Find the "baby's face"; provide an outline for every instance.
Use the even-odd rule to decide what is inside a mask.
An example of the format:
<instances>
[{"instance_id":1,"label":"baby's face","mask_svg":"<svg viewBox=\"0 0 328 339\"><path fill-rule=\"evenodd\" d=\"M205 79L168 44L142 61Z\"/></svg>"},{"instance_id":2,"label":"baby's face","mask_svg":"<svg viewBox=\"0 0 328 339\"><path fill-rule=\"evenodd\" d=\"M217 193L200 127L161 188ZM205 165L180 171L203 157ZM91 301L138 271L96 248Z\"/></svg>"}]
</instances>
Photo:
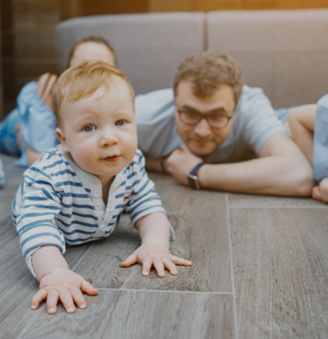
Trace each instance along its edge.
<instances>
[{"instance_id":1,"label":"baby's face","mask_svg":"<svg viewBox=\"0 0 328 339\"><path fill-rule=\"evenodd\" d=\"M60 112L61 122L61 127L56 130L64 151L70 154L77 164L85 171L98 177L103 183L111 179L133 160L137 147L137 141L136 122L131 95L128 87L124 80L118 77L114 76L110 83L110 88L101 87L92 94L92 96L76 101L63 101Z\"/></svg>"}]
</instances>

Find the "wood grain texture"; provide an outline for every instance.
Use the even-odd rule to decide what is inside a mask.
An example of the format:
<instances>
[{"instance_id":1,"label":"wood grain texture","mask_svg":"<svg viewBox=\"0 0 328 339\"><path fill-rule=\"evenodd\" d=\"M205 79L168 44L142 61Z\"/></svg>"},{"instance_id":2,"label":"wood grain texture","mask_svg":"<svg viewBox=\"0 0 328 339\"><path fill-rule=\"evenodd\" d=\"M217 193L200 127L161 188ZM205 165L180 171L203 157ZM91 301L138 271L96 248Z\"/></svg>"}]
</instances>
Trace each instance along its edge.
<instances>
[{"instance_id":1,"label":"wood grain texture","mask_svg":"<svg viewBox=\"0 0 328 339\"><path fill-rule=\"evenodd\" d=\"M231 220L232 254L234 276L237 318L239 338L328 338L328 211L324 209L285 209L281 210L269 209L231 209Z\"/></svg>"},{"instance_id":2,"label":"wood grain texture","mask_svg":"<svg viewBox=\"0 0 328 339\"><path fill-rule=\"evenodd\" d=\"M0 338L16 338L31 321L35 316L37 311L31 311L29 307L32 296L38 291L38 284L36 280L29 271L24 261L20 247L18 238L15 227L11 220L11 216L0 221L0 314ZM77 246L73 249L67 246L67 251L65 257L71 268L74 267L83 255L89 248L92 244L88 243L81 246Z\"/></svg>"},{"instance_id":3,"label":"wood grain texture","mask_svg":"<svg viewBox=\"0 0 328 339\"><path fill-rule=\"evenodd\" d=\"M69 315L65 313L62 307L58 307L58 314L50 317L44 310L33 323L22 335L23 339L36 338L87 339L91 338L96 339L104 338L109 339L167 339L182 338L197 339L204 338L208 339L215 338L234 338L234 325L231 295L224 295L201 293L183 293L140 291L101 290L97 297L87 297L88 307L84 310L78 310L75 314Z\"/></svg>"},{"instance_id":4,"label":"wood grain texture","mask_svg":"<svg viewBox=\"0 0 328 339\"><path fill-rule=\"evenodd\" d=\"M315 200L310 197L309 198L293 197L264 196L260 195L242 194L238 194L228 193L229 201L229 207L232 208L319 208L328 209L328 204Z\"/></svg>"},{"instance_id":5,"label":"wood grain texture","mask_svg":"<svg viewBox=\"0 0 328 339\"><path fill-rule=\"evenodd\" d=\"M130 289L195 291L214 292L232 292L229 246L226 213L225 195L219 192L197 191L175 184L174 180L167 176L153 176L156 182L156 188L160 195L170 221L175 230L176 240L171 243L171 250L173 254L189 259L193 262L193 267L180 267L178 276L171 276L168 272L165 278L158 278L153 269L149 277L142 277L141 272L141 265L135 265L129 268L122 268L119 264L141 244L138 232L134 229L127 215L122 216L119 226L108 239L96 242L88 254L78 266L76 271L87 279L91 280L96 287L109 288L119 288Z\"/></svg>"}]
</instances>

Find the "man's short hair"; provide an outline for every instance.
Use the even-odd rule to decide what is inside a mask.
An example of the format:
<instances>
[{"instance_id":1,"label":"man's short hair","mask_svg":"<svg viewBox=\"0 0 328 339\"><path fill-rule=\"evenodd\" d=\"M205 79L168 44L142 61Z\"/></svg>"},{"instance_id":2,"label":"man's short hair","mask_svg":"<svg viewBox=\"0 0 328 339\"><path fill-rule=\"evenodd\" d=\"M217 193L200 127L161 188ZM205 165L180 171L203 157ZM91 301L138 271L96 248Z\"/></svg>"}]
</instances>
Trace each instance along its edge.
<instances>
[{"instance_id":1,"label":"man's short hair","mask_svg":"<svg viewBox=\"0 0 328 339\"><path fill-rule=\"evenodd\" d=\"M235 104L237 104L241 95L243 85L243 81L241 69L231 57L223 53L216 53L212 51L206 51L186 59L181 63L175 76L174 83L174 92L176 97L178 85L183 81L186 80L191 82L193 86L193 93L196 97L203 98L212 96L213 94L222 83L231 86L233 91Z\"/></svg>"},{"instance_id":2,"label":"man's short hair","mask_svg":"<svg viewBox=\"0 0 328 339\"><path fill-rule=\"evenodd\" d=\"M93 42L105 45L113 55L115 63L116 63L117 56L115 51L112 45L105 39L99 36L89 36L91 37L86 37L76 43L71 49L69 53L69 55L66 68L67 67L68 69L69 67L75 51L78 46L83 43Z\"/></svg>"},{"instance_id":3,"label":"man's short hair","mask_svg":"<svg viewBox=\"0 0 328 339\"><path fill-rule=\"evenodd\" d=\"M54 112L57 119L58 124L60 124L60 111L61 105L64 100L75 101L85 98L90 97L99 87L104 86L109 90L114 76L121 78L125 81L129 88L133 105L134 105L134 91L125 73L114 65L108 63L103 61L95 60L90 61L83 61L68 69L59 77L52 90L52 100Z\"/></svg>"}]
</instances>

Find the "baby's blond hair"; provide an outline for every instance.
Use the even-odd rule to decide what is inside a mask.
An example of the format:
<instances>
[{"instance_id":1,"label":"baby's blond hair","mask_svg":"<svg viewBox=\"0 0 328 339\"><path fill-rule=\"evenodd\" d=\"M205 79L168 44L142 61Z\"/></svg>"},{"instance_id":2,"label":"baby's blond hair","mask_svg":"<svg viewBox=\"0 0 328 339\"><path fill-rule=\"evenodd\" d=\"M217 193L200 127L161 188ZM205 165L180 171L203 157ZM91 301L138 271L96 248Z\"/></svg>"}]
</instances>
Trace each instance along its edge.
<instances>
[{"instance_id":1,"label":"baby's blond hair","mask_svg":"<svg viewBox=\"0 0 328 339\"><path fill-rule=\"evenodd\" d=\"M54 112L59 126L61 122L60 111L63 100L74 101L89 97L99 88L104 85L110 91L110 84L112 81L113 75L123 79L129 87L132 102L134 103L134 91L125 73L113 65L103 61L97 61L94 60L90 61L83 61L68 69L59 77L52 90L52 100Z\"/></svg>"}]
</instances>

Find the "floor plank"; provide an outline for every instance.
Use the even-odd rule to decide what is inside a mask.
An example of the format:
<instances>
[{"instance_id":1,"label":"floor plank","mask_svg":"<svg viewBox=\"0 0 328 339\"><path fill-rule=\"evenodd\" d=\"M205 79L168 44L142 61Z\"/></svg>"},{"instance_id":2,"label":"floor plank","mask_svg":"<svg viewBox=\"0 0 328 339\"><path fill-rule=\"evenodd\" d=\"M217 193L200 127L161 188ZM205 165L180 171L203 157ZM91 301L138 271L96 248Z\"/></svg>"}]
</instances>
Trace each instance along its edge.
<instances>
[{"instance_id":1,"label":"floor plank","mask_svg":"<svg viewBox=\"0 0 328 339\"><path fill-rule=\"evenodd\" d=\"M328 248L327 244L328 234L328 211L324 209L258 209L231 209L231 218L232 253L239 338L328 338Z\"/></svg>"},{"instance_id":2,"label":"floor plank","mask_svg":"<svg viewBox=\"0 0 328 339\"><path fill-rule=\"evenodd\" d=\"M291 197L265 196L260 195L240 194L229 193L229 207L232 208L319 208L328 209L328 204L315 200L310 197L309 198Z\"/></svg>"},{"instance_id":3,"label":"floor plank","mask_svg":"<svg viewBox=\"0 0 328 339\"><path fill-rule=\"evenodd\" d=\"M78 310L74 315L67 315L60 306L56 316L50 316L43 310L31 325L22 335L23 339L36 338L87 339L91 338L98 339L102 338L111 339L155 339L182 338L197 339L204 338L208 339L215 338L234 338L234 325L231 295L223 295L203 293L184 293L107 290L101 290L97 297L87 297L88 307L84 310Z\"/></svg>"},{"instance_id":4,"label":"floor plank","mask_svg":"<svg viewBox=\"0 0 328 339\"><path fill-rule=\"evenodd\" d=\"M139 233L134 230L127 215L123 216L118 227L108 239L97 242L79 265L76 271L87 279L91 280L96 287L107 288L123 288L127 289L166 290L217 292L232 292L231 272L225 198L225 194L217 192L191 190L190 188L175 184L172 178L166 176L156 177L157 189L168 214L169 219L175 230L176 240L171 243L171 250L173 254L192 260L193 267L180 267L178 276L171 276L168 272L165 278L158 278L154 270L149 277L142 277L141 272L141 265L135 265L129 268L121 268L120 263L140 245Z\"/></svg>"},{"instance_id":5,"label":"floor plank","mask_svg":"<svg viewBox=\"0 0 328 339\"><path fill-rule=\"evenodd\" d=\"M31 321L35 316L37 311L31 311L29 307L32 296L38 289L38 283L28 270L22 255L16 230L9 216L0 222L0 272L1 276L0 281L0 338L16 338ZM71 268L74 267L86 252L92 244L88 243L81 246L77 246L73 249L69 246L65 257Z\"/></svg>"}]
</instances>

